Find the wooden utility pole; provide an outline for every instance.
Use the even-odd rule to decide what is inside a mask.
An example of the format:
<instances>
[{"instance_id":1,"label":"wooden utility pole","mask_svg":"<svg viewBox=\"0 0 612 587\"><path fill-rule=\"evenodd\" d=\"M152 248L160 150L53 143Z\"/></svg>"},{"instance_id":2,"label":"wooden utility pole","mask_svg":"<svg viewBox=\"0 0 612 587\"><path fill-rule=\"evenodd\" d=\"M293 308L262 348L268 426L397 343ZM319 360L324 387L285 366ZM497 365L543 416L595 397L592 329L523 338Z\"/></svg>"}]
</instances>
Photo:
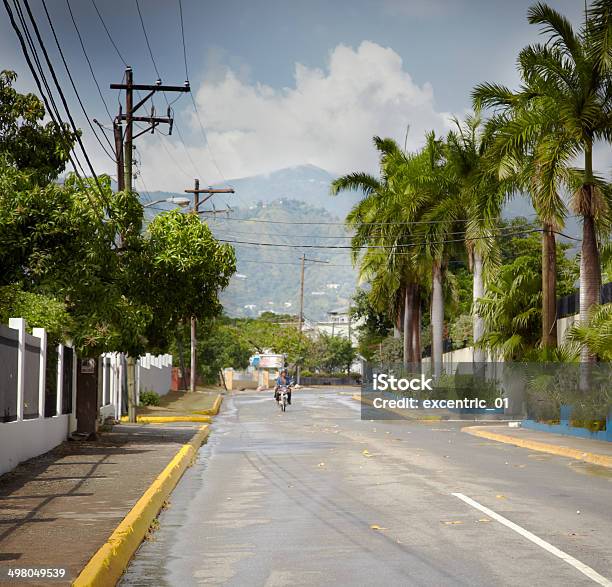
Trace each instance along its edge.
<instances>
[{"instance_id":1,"label":"wooden utility pole","mask_svg":"<svg viewBox=\"0 0 612 587\"><path fill-rule=\"evenodd\" d=\"M301 258L301 268L300 291L300 302L299 319L299 323L298 328L300 336L303 330L304 316L304 297L305 275L305 266L306 262L321 263L328 263L328 261L319 260L315 259L307 259L304 253ZM301 365L298 363L296 367L296 381L298 385L300 382L300 375Z\"/></svg>"},{"instance_id":2,"label":"wooden utility pole","mask_svg":"<svg viewBox=\"0 0 612 587\"><path fill-rule=\"evenodd\" d=\"M232 188L216 189L210 187L206 189L200 189L200 184L199 179L194 179L194 189L190 190L186 188L185 192L194 196L193 212L197 214L200 213L199 209L199 205L210 199L214 194L225 193L235 193ZM197 344L197 336L196 332L197 326L197 320L193 315L190 320L190 392L196 392L197 366L197 360L196 356ZM200 201L200 194L207 194L209 195Z\"/></svg>"},{"instance_id":3,"label":"wooden utility pole","mask_svg":"<svg viewBox=\"0 0 612 587\"><path fill-rule=\"evenodd\" d=\"M303 312L304 296L304 284L305 268L305 264L306 258L304 253L301 259L301 269L300 292L300 299L299 322L299 332L301 335L303 328L303 324L304 316Z\"/></svg>"},{"instance_id":4,"label":"wooden utility pole","mask_svg":"<svg viewBox=\"0 0 612 587\"><path fill-rule=\"evenodd\" d=\"M299 322L299 333L301 337L303 327L304 315L303 311L304 297L304 287L305 265L306 257L303 253L301 260L301 268L300 291L300 299ZM301 366L298 361L296 368L296 382L299 386L301 375Z\"/></svg>"},{"instance_id":5,"label":"wooden utility pole","mask_svg":"<svg viewBox=\"0 0 612 587\"><path fill-rule=\"evenodd\" d=\"M138 116L134 114L157 92L190 92L190 87L187 81L184 86L172 86L162 85L159 79L156 84L133 84L133 69L127 65L125 72L125 83L109 85L111 89L125 90L125 114L120 106L119 113L114 122L114 133L117 165L118 187L119 191L133 192L133 174L132 170L133 154L133 140L146 132L154 133L156 127L162 124L169 124L169 135L172 131L173 120L169 106L166 117L159 117L155 115L154 107L152 107L149 116ZM138 392L136 388L136 357L127 356L128 420L135 424ZM149 127L133 135L133 122L143 122L148 123ZM143 91L148 93L134 105L134 91ZM119 246L123 249L124 243L121 237ZM125 131L121 128L125 122Z\"/></svg>"}]
</instances>

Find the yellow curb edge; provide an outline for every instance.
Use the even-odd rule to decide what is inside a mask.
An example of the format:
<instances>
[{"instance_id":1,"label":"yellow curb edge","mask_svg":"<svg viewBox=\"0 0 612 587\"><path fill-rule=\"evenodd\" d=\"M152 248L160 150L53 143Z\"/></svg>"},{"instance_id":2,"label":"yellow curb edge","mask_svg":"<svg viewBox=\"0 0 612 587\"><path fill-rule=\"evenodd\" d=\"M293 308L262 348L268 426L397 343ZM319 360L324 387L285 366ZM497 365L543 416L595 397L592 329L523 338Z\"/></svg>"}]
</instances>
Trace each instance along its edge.
<instances>
[{"instance_id":1,"label":"yellow curb edge","mask_svg":"<svg viewBox=\"0 0 612 587\"><path fill-rule=\"evenodd\" d=\"M461 430L472 435L489 439L508 444L512 444L516 446L529 449L540 452L543 452L595 464L600 466L612 468L612 456L602 455L568 447L557 445L553 445L538 441L518 438L488 431L479 426L463 427Z\"/></svg>"},{"instance_id":2,"label":"yellow curb edge","mask_svg":"<svg viewBox=\"0 0 612 587\"><path fill-rule=\"evenodd\" d=\"M198 450L209 435L209 425L203 425L189 443L182 446L167 466L158 476L113 532L106 542L92 557L73 583L73 587L107 587L117 583L145 536L150 526L186 469L192 462Z\"/></svg>"},{"instance_id":3,"label":"yellow curb edge","mask_svg":"<svg viewBox=\"0 0 612 587\"><path fill-rule=\"evenodd\" d=\"M213 404L213 407L208 409L202 410L198 410L191 412L194 414L213 416L218 414L222 403L223 398L221 394L218 394Z\"/></svg>"}]
</instances>

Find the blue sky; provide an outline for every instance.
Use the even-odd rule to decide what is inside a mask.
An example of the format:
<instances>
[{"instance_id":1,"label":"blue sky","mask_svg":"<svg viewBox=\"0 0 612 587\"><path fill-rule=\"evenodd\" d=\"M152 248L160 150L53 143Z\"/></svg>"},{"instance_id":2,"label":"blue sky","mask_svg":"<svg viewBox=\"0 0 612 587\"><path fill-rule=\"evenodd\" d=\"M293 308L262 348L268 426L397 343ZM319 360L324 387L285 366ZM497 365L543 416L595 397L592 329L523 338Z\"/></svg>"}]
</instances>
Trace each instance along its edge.
<instances>
[{"instance_id":1,"label":"blue sky","mask_svg":"<svg viewBox=\"0 0 612 587\"><path fill-rule=\"evenodd\" d=\"M209 183L308 162L335 172L375 168L376 160L370 141L375 133L403 141L409 124L408 147L418 148L427 129L445 130L449 114L462 115L470 106L470 88L484 80L516 85L515 56L524 45L538 40L538 29L525 21L529 1L473 0L312 0L208 1L183 0L190 79L210 144L205 145L189 99L185 96L175 104L177 125L185 141L184 147L176 133L171 137L146 136L138 141L142 175L149 189L179 190L196 175ZM156 62L165 83L182 83L185 78L180 31L178 0L139 0ZM134 0L96 0L121 53L133 68L137 82L152 82L156 77L146 46ZM109 41L90 0L71 0L71 7L112 115L117 109L117 93L107 86L122 79L123 65ZM93 83L64 0L47 0L47 6L90 116L110 123ZM33 83L7 18L0 19L0 67L18 71L20 89L33 89ZM74 116L85 131L86 143L99 170L112 172L112 166L90 135L71 88L65 88ZM39 0L30 1L59 73L64 74ZM560 0L549 2L577 24L583 16L583 1ZM158 109L166 104L159 98Z\"/></svg>"}]
</instances>

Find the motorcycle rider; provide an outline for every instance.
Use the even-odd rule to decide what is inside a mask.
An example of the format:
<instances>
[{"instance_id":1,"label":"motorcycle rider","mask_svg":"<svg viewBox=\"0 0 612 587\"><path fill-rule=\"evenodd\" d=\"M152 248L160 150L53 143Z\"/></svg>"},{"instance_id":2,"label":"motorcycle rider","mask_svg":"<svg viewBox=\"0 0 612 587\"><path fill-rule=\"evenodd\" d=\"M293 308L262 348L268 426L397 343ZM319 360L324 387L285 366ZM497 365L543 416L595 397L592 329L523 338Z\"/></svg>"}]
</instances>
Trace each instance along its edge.
<instances>
[{"instance_id":1,"label":"motorcycle rider","mask_svg":"<svg viewBox=\"0 0 612 587\"><path fill-rule=\"evenodd\" d=\"M289 378L287 369L283 368L280 372L276 380L276 384L274 396L275 400L278 401L279 395L279 388L282 386L287 386L287 403L291 406L291 399L292 391L290 386L292 385L293 381Z\"/></svg>"}]
</instances>

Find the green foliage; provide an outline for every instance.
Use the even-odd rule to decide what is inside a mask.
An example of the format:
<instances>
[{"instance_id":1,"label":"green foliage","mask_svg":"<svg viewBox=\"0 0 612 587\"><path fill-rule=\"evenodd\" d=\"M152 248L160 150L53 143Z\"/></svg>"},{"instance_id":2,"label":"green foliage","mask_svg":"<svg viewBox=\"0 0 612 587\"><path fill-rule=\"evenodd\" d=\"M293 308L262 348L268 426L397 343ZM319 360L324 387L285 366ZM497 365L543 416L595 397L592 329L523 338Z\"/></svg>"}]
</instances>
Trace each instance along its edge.
<instances>
[{"instance_id":1,"label":"green foliage","mask_svg":"<svg viewBox=\"0 0 612 587\"><path fill-rule=\"evenodd\" d=\"M472 316L468 314L460 314L457 319L452 322L450 329L450 337L453 342L453 348L457 349L473 345L473 323Z\"/></svg>"},{"instance_id":2,"label":"green foliage","mask_svg":"<svg viewBox=\"0 0 612 587\"><path fill-rule=\"evenodd\" d=\"M481 347L487 348L505 360L538 359L558 360L564 357L564 352L550 351L546 354L541 354L538 350L541 332L541 270L541 236L537 233L532 233L534 226L523 219L515 219L512 223L512 233L524 231L524 236L520 234L504 240L500 248L503 252L503 259L508 259L498 270L485 295L476 305L478 310L484 318L487 332L481 341ZM564 244L557 244L557 265L559 273L557 283L557 295L562 296L574 291L573 285L577 276L577 265L575 260L566 259L565 252L569 247Z\"/></svg>"},{"instance_id":3,"label":"green foliage","mask_svg":"<svg viewBox=\"0 0 612 587\"><path fill-rule=\"evenodd\" d=\"M388 337L381 341L379 347L373 356L373 360L377 363L386 364L397 364L403 362L403 344L401 339L392 337Z\"/></svg>"},{"instance_id":4,"label":"green foliage","mask_svg":"<svg viewBox=\"0 0 612 587\"><path fill-rule=\"evenodd\" d=\"M571 327L567 333L566 338L569 343L576 343L586 346L592 354L597 356L603 361L612 361L612 302L596 308L591 314L586 324L576 324Z\"/></svg>"},{"instance_id":5,"label":"green foliage","mask_svg":"<svg viewBox=\"0 0 612 587\"><path fill-rule=\"evenodd\" d=\"M96 356L105 351L122 351L136 357L146 351L164 351L179 321L194 315L200 319L220 313L219 291L226 286L235 268L233 249L215 240L206 226L201 224L196 216L172 212L158 216L150 225L148 233L142 234L142 208L136 194L113 193L108 176L102 176L98 185L89 180L82 182L70 174L63 185L52 184L31 187L21 173L7 166L0 168L0 263L4 269L0 277L0 285L15 284L19 289L61 300L72 320L66 322L66 334L72 338L81 356ZM110 217L101 222L106 213Z\"/></svg>"},{"instance_id":6,"label":"green foliage","mask_svg":"<svg viewBox=\"0 0 612 587\"><path fill-rule=\"evenodd\" d=\"M20 317L25 318L29 328L37 327L44 328L47 332L49 346L54 346L65 341L71 329L72 319L66 310L64 304L48 296L20 290L16 285L0 286L0 324L6 324L11 317Z\"/></svg>"},{"instance_id":7,"label":"green foliage","mask_svg":"<svg viewBox=\"0 0 612 587\"><path fill-rule=\"evenodd\" d=\"M156 392L149 390L140 393L140 406L160 406L160 396Z\"/></svg>"},{"instance_id":8,"label":"green foliage","mask_svg":"<svg viewBox=\"0 0 612 587\"><path fill-rule=\"evenodd\" d=\"M53 180L63 171L76 137L69 127L59 128L52 122L42 123L45 116L45 108L41 100L33 94L21 94L12 87L18 76L12 71L0 71L0 159L5 159L6 163L22 173L34 184L46 184Z\"/></svg>"},{"instance_id":9,"label":"green foliage","mask_svg":"<svg viewBox=\"0 0 612 587\"><path fill-rule=\"evenodd\" d=\"M216 383L219 377L219 373L223 368L230 367L237 369L245 369L248 365L249 359L253 352L251 345L243 338L235 327L222 319L208 319L198 323L198 340L197 349L198 371L205 383Z\"/></svg>"},{"instance_id":10,"label":"green foliage","mask_svg":"<svg viewBox=\"0 0 612 587\"><path fill-rule=\"evenodd\" d=\"M355 350L348 339L340 336L333 336L321 333L315 341L311 352L311 356L307 358L306 365L314 369L321 369L327 372L334 372L343 371L350 372L350 367L356 356Z\"/></svg>"}]
</instances>

